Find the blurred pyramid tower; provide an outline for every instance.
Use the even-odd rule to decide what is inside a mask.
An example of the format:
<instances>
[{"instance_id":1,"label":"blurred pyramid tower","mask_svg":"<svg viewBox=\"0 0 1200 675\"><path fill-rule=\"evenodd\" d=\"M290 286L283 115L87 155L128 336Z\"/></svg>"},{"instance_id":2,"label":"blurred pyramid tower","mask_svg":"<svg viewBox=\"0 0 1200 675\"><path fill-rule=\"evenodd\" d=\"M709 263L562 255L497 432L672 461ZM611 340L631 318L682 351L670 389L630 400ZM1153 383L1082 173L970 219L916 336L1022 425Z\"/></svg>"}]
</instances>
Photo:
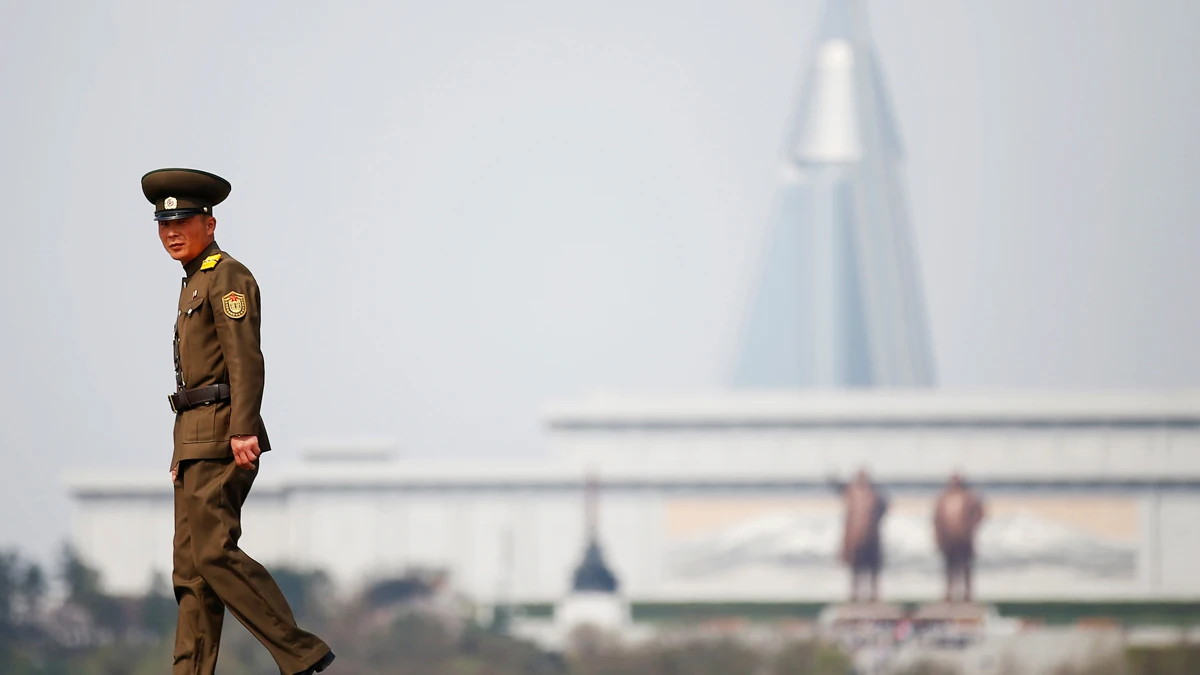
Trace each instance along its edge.
<instances>
[{"instance_id":1,"label":"blurred pyramid tower","mask_svg":"<svg viewBox=\"0 0 1200 675\"><path fill-rule=\"evenodd\" d=\"M865 387L926 387L934 384L934 369L900 171L902 146L870 38L864 0L829 0L795 124L786 146L774 222L734 377L736 387L830 388Z\"/></svg>"}]
</instances>

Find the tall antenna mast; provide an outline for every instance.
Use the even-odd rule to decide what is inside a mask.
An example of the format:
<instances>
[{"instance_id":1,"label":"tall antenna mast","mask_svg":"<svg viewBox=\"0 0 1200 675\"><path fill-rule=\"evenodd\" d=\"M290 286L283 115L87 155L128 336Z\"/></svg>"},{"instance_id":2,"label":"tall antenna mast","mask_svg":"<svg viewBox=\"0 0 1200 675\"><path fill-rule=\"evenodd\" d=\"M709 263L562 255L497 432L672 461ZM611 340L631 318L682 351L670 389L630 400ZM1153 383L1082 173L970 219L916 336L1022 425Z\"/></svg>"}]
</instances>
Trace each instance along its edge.
<instances>
[{"instance_id":1,"label":"tall antenna mast","mask_svg":"<svg viewBox=\"0 0 1200 675\"><path fill-rule=\"evenodd\" d=\"M590 468L587 474L584 493L585 506L584 510L585 516L585 534L587 543L598 541L598 515L599 483L596 469Z\"/></svg>"}]
</instances>

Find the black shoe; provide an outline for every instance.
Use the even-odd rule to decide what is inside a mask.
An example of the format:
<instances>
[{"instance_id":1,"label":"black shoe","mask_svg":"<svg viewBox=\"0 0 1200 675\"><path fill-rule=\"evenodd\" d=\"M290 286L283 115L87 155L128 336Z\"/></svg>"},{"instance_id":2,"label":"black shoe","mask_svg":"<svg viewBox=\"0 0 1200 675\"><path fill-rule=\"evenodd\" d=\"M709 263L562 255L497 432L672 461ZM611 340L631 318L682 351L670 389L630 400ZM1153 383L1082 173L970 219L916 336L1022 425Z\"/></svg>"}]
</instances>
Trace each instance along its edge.
<instances>
[{"instance_id":1,"label":"black shoe","mask_svg":"<svg viewBox=\"0 0 1200 675\"><path fill-rule=\"evenodd\" d=\"M314 675L323 671L334 661L335 657L333 652L329 651L318 661L306 670L296 675Z\"/></svg>"}]
</instances>

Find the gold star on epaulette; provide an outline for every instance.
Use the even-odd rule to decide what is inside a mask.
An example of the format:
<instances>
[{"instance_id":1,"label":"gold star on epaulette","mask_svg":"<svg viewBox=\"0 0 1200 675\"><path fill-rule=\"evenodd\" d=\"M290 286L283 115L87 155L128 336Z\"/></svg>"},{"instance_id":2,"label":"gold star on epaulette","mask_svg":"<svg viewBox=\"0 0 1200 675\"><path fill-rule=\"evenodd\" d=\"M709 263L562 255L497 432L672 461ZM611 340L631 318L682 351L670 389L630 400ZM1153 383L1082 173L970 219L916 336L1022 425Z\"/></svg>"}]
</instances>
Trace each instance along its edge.
<instances>
[{"instance_id":1,"label":"gold star on epaulette","mask_svg":"<svg viewBox=\"0 0 1200 675\"><path fill-rule=\"evenodd\" d=\"M203 262L199 270L206 270L214 268L222 257L220 253L208 256Z\"/></svg>"}]
</instances>

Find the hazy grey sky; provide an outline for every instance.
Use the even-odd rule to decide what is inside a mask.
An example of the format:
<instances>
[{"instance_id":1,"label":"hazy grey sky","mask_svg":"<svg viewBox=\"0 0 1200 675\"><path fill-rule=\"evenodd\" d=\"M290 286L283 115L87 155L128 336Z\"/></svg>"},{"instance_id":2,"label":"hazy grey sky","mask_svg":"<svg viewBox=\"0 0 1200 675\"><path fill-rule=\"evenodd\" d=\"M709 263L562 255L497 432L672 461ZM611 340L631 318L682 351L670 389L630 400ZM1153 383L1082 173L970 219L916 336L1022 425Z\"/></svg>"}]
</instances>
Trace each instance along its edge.
<instances>
[{"instance_id":1,"label":"hazy grey sky","mask_svg":"<svg viewBox=\"0 0 1200 675\"><path fill-rule=\"evenodd\" d=\"M268 378L264 414L276 449L263 467L292 460L305 440L386 435L409 455L527 454L542 451L537 415L541 403L600 389L668 391L720 386L729 375L775 189L779 151L810 55L821 3L816 0L604 2L394 2L6 3L0 10L0 210L7 250L0 265L0 347L9 356L0 393L0 445L8 461L0 480L0 543L44 554L68 535L70 511L59 476L72 468L166 469L170 454L171 331L181 268L162 251L137 181L150 168L188 165L222 174L235 188L218 210L218 242L252 269L261 283ZM874 35L907 149L907 179L940 382L946 387L1174 387L1200 385L1197 178L1200 174L1199 4L1188 0L881 0L871 4Z\"/></svg>"}]
</instances>

